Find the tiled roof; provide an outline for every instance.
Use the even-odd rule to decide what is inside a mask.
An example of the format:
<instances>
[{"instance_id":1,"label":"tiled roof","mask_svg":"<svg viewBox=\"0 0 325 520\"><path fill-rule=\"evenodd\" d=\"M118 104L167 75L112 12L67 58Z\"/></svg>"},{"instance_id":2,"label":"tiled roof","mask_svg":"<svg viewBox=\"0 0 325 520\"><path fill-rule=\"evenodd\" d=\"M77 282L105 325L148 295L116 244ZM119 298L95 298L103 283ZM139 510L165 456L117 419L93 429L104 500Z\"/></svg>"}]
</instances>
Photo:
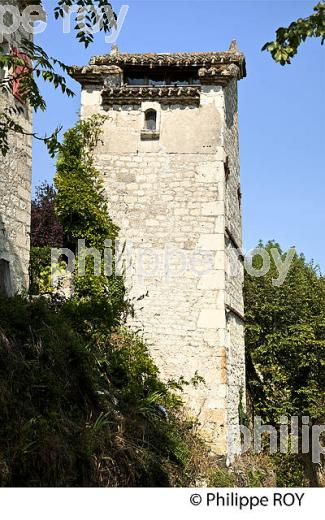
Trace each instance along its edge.
<instances>
[{"instance_id":1,"label":"tiled roof","mask_svg":"<svg viewBox=\"0 0 325 520\"><path fill-rule=\"evenodd\" d=\"M184 53L146 53L142 54L124 53L115 52L110 54L93 57L90 61L90 65L103 66L110 66L114 65L121 66L142 66L157 67L164 66L187 67L208 67L220 65L233 64L238 65L242 77L246 76L245 56L235 47L225 52L206 52Z\"/></svg>"},{"instance_id":2,"label":"tiled roof","mask_svg":"<svg viewBox=\"0 0 325 520\"><path fill-rule=\"evenodd\" d=\"M238 50L236 42L233 41L228 51L220 52L171 53L120 53L115 45L111 53L106 55L96 56L91 59L89 65L83 67L77 66L71 67L69 73L76 80L82 84L100 83L104 84L107 76L114 74L122 73L125 67L143 67L157 70L161 67L190 68L195 68L197 76L204 83L226 84L232 78L241 79L246 76L246 66L244 54Z\"/></svg>"}]
</instances>

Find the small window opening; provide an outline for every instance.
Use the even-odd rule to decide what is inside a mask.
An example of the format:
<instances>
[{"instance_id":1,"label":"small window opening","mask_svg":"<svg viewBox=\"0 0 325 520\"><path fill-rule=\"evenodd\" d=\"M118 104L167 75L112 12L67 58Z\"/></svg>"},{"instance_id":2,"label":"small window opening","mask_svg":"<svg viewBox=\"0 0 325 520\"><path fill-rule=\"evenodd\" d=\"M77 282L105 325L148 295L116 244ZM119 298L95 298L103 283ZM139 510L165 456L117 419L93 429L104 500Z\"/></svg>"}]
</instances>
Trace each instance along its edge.
<instances>
[{"instance_id":1,"label":"small window opening","mask_svg":"<svg viewBox=\"0 0 325 520\"><path fill-rule=\"evenodd\" d=\"M157 114L155 110L150 109L145 112L145 129L148 130L152 131L156 131L157 121Z\"/></svg>"}]
</instances>

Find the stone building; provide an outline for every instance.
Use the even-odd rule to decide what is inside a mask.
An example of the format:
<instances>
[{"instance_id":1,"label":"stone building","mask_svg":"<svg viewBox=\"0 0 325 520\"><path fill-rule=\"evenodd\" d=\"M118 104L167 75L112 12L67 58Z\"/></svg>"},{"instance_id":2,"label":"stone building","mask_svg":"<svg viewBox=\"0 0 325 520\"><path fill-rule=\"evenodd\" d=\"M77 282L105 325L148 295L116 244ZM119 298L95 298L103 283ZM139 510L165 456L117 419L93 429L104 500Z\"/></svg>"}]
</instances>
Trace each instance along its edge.
<instances>
[{"instance_id":1,"label":"stone building","mask_svg":"<svg viewBox=\"0 0 325 520\"><path fill-rule=\"evenodd\" d=\"M11 295L28 287L28 274L30 239L31 176L32 172L32 137L28 135L16 134L12 132L9 141L10 151L4 158L0 152L0 293ZM13 72L5 69L0 69L0 111L3 112L12 106L19 107L21 112L19 116L15 116L15 121L22 126L26 134L31 134L32 128L32 116L31 109L21 100L17 87L12 94L4 91L4 83L8 74ZM4 32L1 36L0 48L4 53L19 52L19 45L22 38L32 38L31 33L26 32L21 25L13 34ZM11 5L18 8L20 12L27 7L36 3L31 0L7 0L0 3L6 6ZM4 14L4 24L11 28L12 22L12 16L9 11Z\"/></svg>"},{"instance_id":2,"label":"stone building","mask_svg":"<svg viewBox=\"0 0 325 520\"><path fill-rule=\"evenodd\" d=\"M103 130L103 142L97 149L96 163L104 177L112 218L120 227L120 236L132 260L126 267L126 277L135 311L129 325L143 334L164 378L191 380L196 373L205 380L197 385L186 386L184 392L189 411L198 418L200 426L215 453L231 456L239 449L239 410L245 399L243 308L242 284L243 278L238 135L237 82L246 75L244 57L234 41L227 52L160 54L136 54L120 53L115 47L109 55L93 57L88 66L72 68L71 75L82 85L81 114L83 118L99 113L108 115Z\"/></svg>"}]
</instances>

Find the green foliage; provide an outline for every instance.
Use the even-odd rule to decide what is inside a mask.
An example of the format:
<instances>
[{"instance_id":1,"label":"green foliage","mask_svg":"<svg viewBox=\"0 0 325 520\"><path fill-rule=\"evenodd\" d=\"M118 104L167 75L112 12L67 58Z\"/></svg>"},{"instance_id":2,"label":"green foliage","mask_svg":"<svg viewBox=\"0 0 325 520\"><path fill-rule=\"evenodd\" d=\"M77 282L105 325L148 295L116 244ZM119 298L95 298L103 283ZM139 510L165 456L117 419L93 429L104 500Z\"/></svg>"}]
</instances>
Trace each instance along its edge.
<instances>
[{"instance_id":1,"label":"green foliage","mask_svg":"<svg viewBox=\"0 0 325 520\"><path fill-rule=\"evenodd\" d=\"M69 68L57 58L49 57L42 47L36 45L28 39L23 39L20 43L19 51L25 54L26 58L12 54L4 54L0 45L0 69L7 68L10 72L0 82L0 89L4 92L11 92L14 81L20 80L21 97L35 110L46 110L46 102L35 79L41 79L45 82L50 84L56 89L58 88L69 97L74 96L74 92L67 86L66 79L63 74L69 72ZM93 28L98 26L100 31L107 33L116 25L116 17L109 0L57 0L54 10L55 18L63 17L66 10L74 4L80 6L76 18L76 38L86 47L93 42ZM9 134L16 133L27 135L31 135L35 138L44 142L53 158L61 146L58 140L58 135L62 127L58 127L48 136L39 137L36 133L28 134L19 122L19 116L25 110L18 104L11 104L0 111L0 152L5 156L9 150ZM17 67L21 67L21 72L17 75L15 71ZM41 5L41 0L35 0L35 5Z\"/></svg>"},{"instance_id":2,"label":"green foliage","mask_svg":"<svg viewBox=\"0 0 325 520\"><path fill-rule=\"evenodd\" d=\"M56 193L53 189L51 204L55 206L55 211L63 228L66 245L75 253L77 248L76 244L78 239L84 239L86 247L95 248L102 257L100 275L94 272L92 258L85 259L86 270L83 275L78 272L80 257L76 260L76 269L73 275L74 294L73 300L67 303L74 314L75 325L81 326L81 330L96 331L110 329L119 325L128 309L128 304L125 300L125 291L123 278L114 274L106 275L103 268L103 252L106 240L112 241L116 238L118 230L109 217L102 179L98 171L93 167L93 152L100 139L101 128L105 118L101 116L94 116L87 120L81 121L73 128L66 132L57 163L57 172L55 177ZM50 266L50 248L32 248L31 263L31 294L53 293L52 281L53 269L63 267L62 261L58 266ZM49 230L49 236L52 240L53 230ZM57 225L56 219L52 218L51 223Z\"/></svg>"},{"instance_id":3,"label":"green foliage","mask_svg":"<svg viewBox=\"0 0 325 520\"><path fill-rule=\"evenodd\" d=\"M251 487L262 487L262 482L266 475L266 473L263 469L259 468L257 469L249 469L247 474L248 478L248 486Z\"/></svg>"},{"instance_id":4,"label":"green foliage","mask_svg":"<svg viewBox=\"0 0 325 520\"><path fill-rule=\"evenodd\" d=\"M101 128L106 118L102 116L95 115L87 120L79 121L76 126L65 133L64 140L59 153L57 163L57 170L54 181L57 189L56 206L58 215L69 241L75 243L77 239L85 239L87 247L93 247L103 252L104 246L104 241L116 238L118 229L109 218L107 203L104 193L104 188L102 178L94 166L93 153L100 139Z\"/></svg>"},{"instance_id":5,"label":"green foliage","mask_svg":"<svg viewBox=\"0 0 325 520\"><path fill-rule=\"evenodd\" d=\"M243 388L240 388L239 395L238 414L239 420L239 424L247 427L249 424L248 416L245 410L243 403L243 395L244 393Z\"/></svg>"},{"instance_id":6,"label":"green foliage","mask_svg":"<svg viewBox=\"0 0 325 520\"><path fill-rule=\"evenodd\" d=\"M78 122L75 127L67 131L57 159L57 170L54 181L57 191L55 202L57 212L70 248L76 252L78 239L84 240L86 248L94 248L101 255L100 274L94 271L93 261L90 257L85 259L85 273L80 275L79 270L82 252L78 255L74 280L75 298L91 299L102 303L103 310L111 314L117 311L118 305L121 312L127 307L124 301L124 286L122 278L114 274L114 259L112 267L113 274L106 275L104 271L104 252L106 241L110 243L112 248L118 233L118 228L109 218L108 207L102 177L94 166L94 151L99 142L103 124L106 118L102 116L96 115L88 119Z\"/></svg>"},{"instance_id":7,"label":"green foliage","mask_svg":"<svg viewBox=\"0 0 325 520\"><path fill-rule=\"evenodd\" d=\"M20 94L26 104L36 111L39 110L45 111L46 107L46 103L35 80L40 77L44 82L51 83L56 90L58 88L69 97L74 97L73 91L67 87L66 80L64 76L55 70L55 66L62 72L67 72L68 68L59 60L53 57L49 57L43 49L27 39L23 39L20 44L19 51L24 54L26 58L12 54L0 54L0 69L6 67L10 72L0 82L0 90L6 93L10 93L15 82L19 81L20 85ZM6 155L9 150L9 136L10 132L14 132L28 135L18 121L19 115L24 111L20 104L10 104L0 112L0 148L2 155ZM50 136L40 137L33 132L32 136L43 141L47 146L51 156L54 156L58 148L57 136L61 128L59 127L54 130ZM17 75L16 71L17 67L21 67L21 72Z\"/></svg>"},{"instance_id":8,"label":"green foliage","mask_svg":"<svg viewBox=\"0 0 325 520\"><path fill-rule=\"evenodd\" d=\"M111 380L115 387L120 390L120 397L126 405L134 407L140 403L140 408L147 413L157 414L161 415L161 411L154 406L158 398L161 406L174 409L181 405L181 399L168 390L172 387L172 383L164 384L159 380L159 371L153 361L148 355L147 348L141 338L129 334L122 330L117 334L113 335L111 340L114 347L114 358L112 358L110 367L111 375ZM137 391L141 387L141 396Z\"/></svg>"},{"instance_id":9,"label":"green foliage","mask_svg":"<svg viewBox=\"0 0 325 520\"><path fill-rule=\"evenodd\" d=\"M272 256L270 271L265 275L258 278L245 273L244 291L246 314L246 369L248 390L251 398L253 415L261 417L263 422L279 428L281 415L289 418L293 416L309 416L311 425L324 424L325 386L325 280L314 263L307 263L303 255L295 254L283 285L274 285L271 280L277 278L277 269ZM315 479L314 468L310 461L311 454L303 458L299 455L290 455L290 447L288 455L279 453L274 456L278 486L295 486L306 485L305 481L312 483ZM276 247L280 252L282 262L286 256L277 243L269 242L264 247L270 253L271 249ZM255 256L254 267L260 266L262 259ZM298 420L298 441L301 436L301 421Z\"/></svg>"},{"instance_id":10,"label":"green foliage","mask_svg":"<svg viewBox=\"0 0 325 520\"><path fill-rule=\"evenodd\" d=\"M308 415L314 424L324 419L325 392L325 279L319 275L318 269L312 264L307 264L303 256L295 255L284 283L280 286L273 286L272 279L277 277L277 269L272 258L270 271L263 277L255 278L246 273L245 277L246 339L248 387L253 397L255 415L260 415L267 423L278 424L280 415ZM280 247L270 241L265 247L268 252L273 247ZM280 251L284 260L286 254ZM256 263L260 262L256 257Z\"/></svg>"},{"instance_id":11,"label":"green foliage","mask_svg":"<svg viewBox=\"0 0 325 520\"><path fill-rule=\"evenodd\" d=\"M271 455L276 467L276 487L302 487L306 485L304 474L304 465L303 461L301 457L297 457L297 455L276 453L278 454Z\"/></svg>"},{"instance_id":12,"label":"green foliage","mask_svg":"<svg viewBox=\"0 0 325 520\"><path fill-rule=\"evenodd\" d=\"M236 481L234 473L228 469L223 467L217 466L209 472L208 477L208 487L213 487L230 488L236 486Z\"/></svg>"},{"instance_id":13,"label":"green foliage","mask_svg":"<svg viewBox=\"0 0 325 520\"><path fill-rule=\"evenodd\" d=\"M104 33L108 33L114 27L116 27L116 15L113 11L110 3L106 0L58 0L58 4L54 9L55 18L64 17L65 12L73 5L79 6L79 11L76 18L76 23L75 30L78 31L76 35L77 39L87 47L91 43L94 41L92 30L93 26L98 22L100 25L100 30L104 31Z\"/></svg>"},{"instance_id":14,"label":"green foliage","mask_svg":"<svg viewBox=\"0 0 325 520\"><path fill-rule=\"evenodd\" d=\"M314 8L315 13L304 19L301 18L293 22L287 28L281 27L276 32L276 38L273 42L268 42L263 46L262 50L266 50L271 53L273 59L282 65L289 64L291 63L291 59L297 54L299 46L308 38L312 37L321 38L321 44L323 44L325 39L325 4L322 0Z\"/></svg>"},{"instance_id":15,"label":"green foliage","mask_svg":"<svg viewBox=\"0 0 325 520\"><path fill-rule=\"evenodd\" d=\"M122 330L111 333L111 323L106 315L106 331L86 326L81 317L85 310L82 302L47 300L41 298L31 301L17 297L10 299L0 299L0 486L154 486L187 485L194 479L199 467L198 461L193 462L193 452L203 454L202 446L193 432L193 426L181 418L181 402L159 378L159 374L142 340ZM88 301L88 315L96 316L97 308L91 308Z\"/></svg>"},{"instance_id":16,"label":"green foliage","mask_svg":"<svg viewBox=\"0 0 325 520\"><path fill-rule=\"evenodd\" d=\"M51 248L43 246L44 247L32 247L30 253L29 273L30 279L29 294L34 295L39 295L52 294L54 291L54 280L61 276L61 277L66 274L66 263L62 261L58 263L51 263Z\"/></svg>"},{"instance_id":17,"label":"green foliage","mask_svg":"<svg viewBox=\"0 0 325 520\"><path fill-rule=\"evenodd\" d=\"M256 454L248 452L236 458L230 467L225 467L221 465L217 465L212 463L207 472L207 483L208 487L275 487L275 465L270 456L263 454Z\"/></svg>"},{"instance_id":18,"label":"green foliage","mask_svg":"<svg viewBox=\"0 0 325 520\"><path fill-rule=\"evenodd\" d=\"M44 293L44 274L47 273L50 268L51 260L51 247L31 247L30 254L29 274L30 280L30 285L29 290L30 294L36 295Z\"/></svg>"}]
</instances>

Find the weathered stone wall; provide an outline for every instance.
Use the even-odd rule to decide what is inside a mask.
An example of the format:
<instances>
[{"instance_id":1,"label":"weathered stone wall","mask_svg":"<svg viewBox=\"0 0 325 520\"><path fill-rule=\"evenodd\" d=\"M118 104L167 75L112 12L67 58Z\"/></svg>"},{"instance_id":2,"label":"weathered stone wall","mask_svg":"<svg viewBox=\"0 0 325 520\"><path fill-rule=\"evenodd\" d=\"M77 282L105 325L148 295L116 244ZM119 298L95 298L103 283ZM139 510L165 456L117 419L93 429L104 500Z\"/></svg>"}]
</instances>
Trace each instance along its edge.
<instances>
[{"instance_id":1,"label":"weathered stone wall","mask_svg":"<svg viewBox=\"0 0 325 520\"><path fill-rule=\"evenodd\" d=\"M233 188L226 185L225 168L227 153L234 164L234 176L238 178L237 113L231 115L231 106L236 107L236 91L230 90L228 94L221 86L202 86L200 106L165 105L145 101L141 106L114 106L106 112L109 118L104 127L103 143L97 150L97 166L103 173L110 206L110 215L120 227L120 236L130 248L131 263L125 272L136 317L129 323L133 328L142 332L165 379L184 377L187 381L197 373L206 380L196 388L189 386L184 389L188 408L198 419L215 452L232 455L238 448L238 436L233 440L228 436L230 422L238 424L238 399L242 376L238 372L243 350L242 322L233 316L226 320L227 289L233 291L235 301L241 301L241 284L231 285L226 278L228 256L225 239L226 219L231 220L235 231L241 236L238 199L233 200ZM102 111L100 89L90 85L82 92L82 118ZM158 111L159 140L141 140L144 111L151 106Z\"/></svg>"},{"instance_id":2,"label":"weathered stone wall","mask_svg":"<svg viewBox=\"0 0 325 520\"><path fill-rule=\"evenodd\" d=\"M31 174L32 168L32 146L31 137L12 133L10 137L10 152L4 157L0 154L0 259L9 262L10 274L10 284L12 293L20 291L28 286L28 276L30 233ZM25 112L15 120L30 134L32 127L32 118L31 111L28 107L20 105ZM22 37L30 36L21 29L6 38L7 44L18 48ZM0 111L13 104L20 103L11 96L0 91ZM6 3L21 7L21 2L10 1Z\"/></svg>"},{"instance_id":3,"label":"weathered stone wall","mask_svg":"<svg viewBox=\"0 0 325 520\"><path fill-rule=\"evenodd\" d=\"M240 186L240 174L238 128L238 109L237 80L233 80L224 88L225 104L224 149L227 157L227 166L225 190L225 196L226 216L225 220L226 230L226 267L225 271L226 279L226 305L227 327L227 408L229 429L228 430L228 443L230 451L237 452L240 440L240 434L238 424L238 407L245 408L245 362L244 329L243 317L244 313L243 292L244 271L242 253L241 191Z\"/></svg>"}]
</instances>

